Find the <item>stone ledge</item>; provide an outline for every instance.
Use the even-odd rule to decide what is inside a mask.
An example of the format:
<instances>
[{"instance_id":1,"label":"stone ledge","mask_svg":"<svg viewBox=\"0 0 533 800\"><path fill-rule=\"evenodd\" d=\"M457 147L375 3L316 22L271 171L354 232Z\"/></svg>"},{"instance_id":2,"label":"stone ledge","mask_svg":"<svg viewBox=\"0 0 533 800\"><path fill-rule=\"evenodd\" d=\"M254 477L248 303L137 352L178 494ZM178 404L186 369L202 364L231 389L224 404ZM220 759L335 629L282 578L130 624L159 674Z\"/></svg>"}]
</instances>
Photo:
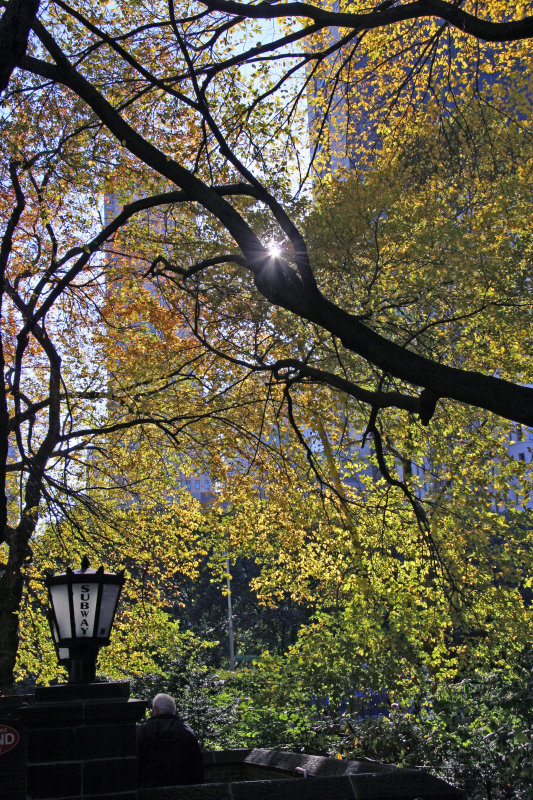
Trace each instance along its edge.
<instances>
[{"instance_id":1,"label":"stone ledge","mask_svg":"<svg viewBox=\"0 0 533 800\"><path fill-rule=\"evenodd\" d=\"M341 760L319 756L263 749L256 749L248 752L244 759L244 764L252 765L278 771L282 773L290 773L302 775L303 770L308 777L328 777L360 774L376 774L397 772L399 768L391 764L385 764L369 760Z\"/></svg>"},{"instance_id":2,"label":"stone ledge","mask_svg":"<svg viewBox=\"0 0 533 800\"><path fill-rule=\"evenodd\" d=\"M73 700L96 700L119 699L128 700L130 693L130 685L129 681L103 681L86 684L61 684L49 686L37 686L35 690L35 700L38 702L53 702Z\"/></svg>"},{"instance_id":3,"label":"stone ledge","mask_svg":"<svg viewBox=\"0 0 533 800\"><path fill-rule=\"evenodd\" d=\"M421 781L406 780L400 781L392 775L382 776L370 775L323 777L288 781L283 779L262 781L250 781L142 789L138 793L139 800L460 800L464 795L438 779L423 773L416 773L422 777Z\"/></svg>"}]
</instances>

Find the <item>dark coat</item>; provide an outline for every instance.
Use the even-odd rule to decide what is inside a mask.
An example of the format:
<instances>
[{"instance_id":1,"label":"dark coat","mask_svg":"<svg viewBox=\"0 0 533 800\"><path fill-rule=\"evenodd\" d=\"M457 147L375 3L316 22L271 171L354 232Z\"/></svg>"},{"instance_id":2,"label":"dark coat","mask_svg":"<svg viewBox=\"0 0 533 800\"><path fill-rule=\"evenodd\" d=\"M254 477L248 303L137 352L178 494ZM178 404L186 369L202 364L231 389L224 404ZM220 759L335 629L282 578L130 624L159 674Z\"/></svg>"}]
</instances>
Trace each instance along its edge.
<instances>
[{"instance_id":1,"label":"dark coat","mask_svg":"<svg viewBox=\"0 0 533 800\"><path fill-rule=\"evenodd\" d=\"M152 787L202 783L204 779L202 754L197 740L192 730L176 715L162 714L151 718L137 728L137 754L138 784L142 787Z\"/></svg>"}]
</instances>

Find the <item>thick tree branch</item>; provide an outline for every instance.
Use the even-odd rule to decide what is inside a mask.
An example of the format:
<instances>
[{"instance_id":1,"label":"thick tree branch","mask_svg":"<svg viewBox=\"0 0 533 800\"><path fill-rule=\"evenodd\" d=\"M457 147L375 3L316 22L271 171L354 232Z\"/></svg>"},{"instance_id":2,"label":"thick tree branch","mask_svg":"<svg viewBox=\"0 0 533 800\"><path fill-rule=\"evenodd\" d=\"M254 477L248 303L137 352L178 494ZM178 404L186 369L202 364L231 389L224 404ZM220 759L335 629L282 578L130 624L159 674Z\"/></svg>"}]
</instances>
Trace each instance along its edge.
<instances>
[{"instance_id":1,"label":"thick tree branch","mask_svg":"<svg viewBox=\"0 0 533 800\"><path fill-rule=\"evenodd\" d=\"M361 356L385 372L409 383L427 389L429 398L446 397L486 409L505 418L533 426L533 390L499 379L437 363L385 338L362 323L360 319L329 301L310 283L304 284L296 271L285 260L272 258L243 217L213 188L208 186L185 168L171 159L132 128L99 92L75 70L51 36L40 24L36 22L35 29L56 62L57 66L31 58L25 58L24 67L41 75L64 83L88 104L119 141L146 164L178 186L223 224L242 250L259 291L270 301L324 328L340 340L347 349ZM423 412L422 419L427 420L430 403Z\"/></svg>"},{"instance_id":2,"label":"thick tree branch","mask_svg":"<svg viewBox=\"0 0 533 800\"><path fill-rule=\"evenodd\" d=\"M201 0L209 9L240 16L244 18L271 19L290 17L305 19L311 19L322 28L329 27L351 28L358 31L380 28L400 22L431 17L440 19L478 39L490 42L507 42L530 38L533 34L533 16L528 16L521 19L502 22L496 22L480 18L465 11L457 3L450 3L443 0L419 0L404 4L393 4L379 3L374 10L366 13L356 13L329 11L308 3L293 2L272 4L268 2L261 2L257 4L240 3L233 0Z\"/></svg>"},{"instance_id":3,"label":"thick tree branch","mask_svg":"<svg viewBox=\"0 0 533 800\"><path fill-rule=\"evenodd\" d=\"M29 33L36 16L39 6L39 0L8 0L7 6L0 20L0 96L7 86L12 72L19 64L26 51Z\"/></svg>"}]
</instances>

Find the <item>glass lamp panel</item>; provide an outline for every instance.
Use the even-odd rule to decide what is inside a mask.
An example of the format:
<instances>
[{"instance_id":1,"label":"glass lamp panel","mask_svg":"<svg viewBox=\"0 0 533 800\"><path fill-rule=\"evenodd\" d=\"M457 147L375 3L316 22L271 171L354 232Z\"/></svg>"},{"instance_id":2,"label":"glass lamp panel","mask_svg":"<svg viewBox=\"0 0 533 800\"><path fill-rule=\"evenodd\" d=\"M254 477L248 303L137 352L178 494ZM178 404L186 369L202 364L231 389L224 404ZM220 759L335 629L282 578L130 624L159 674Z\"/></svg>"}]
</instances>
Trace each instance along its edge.
<instances>
[{"instance_id":1,"label":"glass lamp panel","mask_svg":"<svg viewBox=\"0 0 533 800\"><path fill-rule=\"evenodd\" d=\"M72 585L72 592L74 615L75 629L73 633L75 638L80 639L91 638L94 634L94 627L95 615L98 593L98 583L87 580L83 582L74 582Z\"/></svg>"},{"instance_id":2,"label":"glass lamp panel","mask_svg":"<svg viewBox=\"0 0 533 800\"><path fill-rule=\"evenodd\" d=\"M59 639L59 634L57 624L51 614L49 619L52 638L54 643L57 644L57 643Z\"/></svg>"},{"instance_id":3,"label":"glass lamp panel","mask_svg":"<svg viewBox=\"0 0 533 800\"><path fill-rule=\"evenodd\" d=\"M117 584L104 584L103 589L97 633L98 637L109 637L114 614L117 604L121 586Z\"/></svg>"},{"instance_id":4,"label":"glass lamp panel","mask_svg":"<svg viewBox=\"0 0 533 800\"><path fill-rule=\"evenodd\" d=\"M67 584L59 584L50 587L50 591L53 610L57 625L58 639L68 639L72 637L69 601L69 588Z\"/></svg>"}]
</instances>

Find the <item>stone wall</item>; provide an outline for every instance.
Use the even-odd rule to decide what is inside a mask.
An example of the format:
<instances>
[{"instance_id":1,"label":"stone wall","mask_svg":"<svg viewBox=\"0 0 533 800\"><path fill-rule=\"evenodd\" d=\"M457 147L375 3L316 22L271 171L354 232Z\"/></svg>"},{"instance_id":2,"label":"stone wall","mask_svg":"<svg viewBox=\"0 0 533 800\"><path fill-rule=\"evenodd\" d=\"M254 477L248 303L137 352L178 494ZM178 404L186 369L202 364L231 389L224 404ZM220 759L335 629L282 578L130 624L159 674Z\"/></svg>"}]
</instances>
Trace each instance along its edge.
<instances>
[{"instance_id":1,"label":"stone wall","mask_svg":"<svg viewBox=\"0 0 533 800\"><path fill-rule=\"evenodd\" d=\"M0 699L0 800L74 800L206 800L461 800L463 793L421 770L402 769L368 760L350 761L263 749L208 752L204 755L206 783L194 786L182 786L136 790L135 723L144 713L145 702L129 699L129 684L104 684L70 685L38 688L34 697Z\"/></svg>"},{"instance_id":2,"label":"stone wall","mask_svg":"<svg viewBox=\"0 0 533 800\"><path fill-rule=\"evenodd\" d=\"M195 786L186 786L139 790L139 800L249 800L461 800L463 793L424 771L398 768L393 765L380 764L376 762L339 760L301 754L258 749L254 750L224 751L205 754L206 784Z\"/></svg>"}]
</instances>

